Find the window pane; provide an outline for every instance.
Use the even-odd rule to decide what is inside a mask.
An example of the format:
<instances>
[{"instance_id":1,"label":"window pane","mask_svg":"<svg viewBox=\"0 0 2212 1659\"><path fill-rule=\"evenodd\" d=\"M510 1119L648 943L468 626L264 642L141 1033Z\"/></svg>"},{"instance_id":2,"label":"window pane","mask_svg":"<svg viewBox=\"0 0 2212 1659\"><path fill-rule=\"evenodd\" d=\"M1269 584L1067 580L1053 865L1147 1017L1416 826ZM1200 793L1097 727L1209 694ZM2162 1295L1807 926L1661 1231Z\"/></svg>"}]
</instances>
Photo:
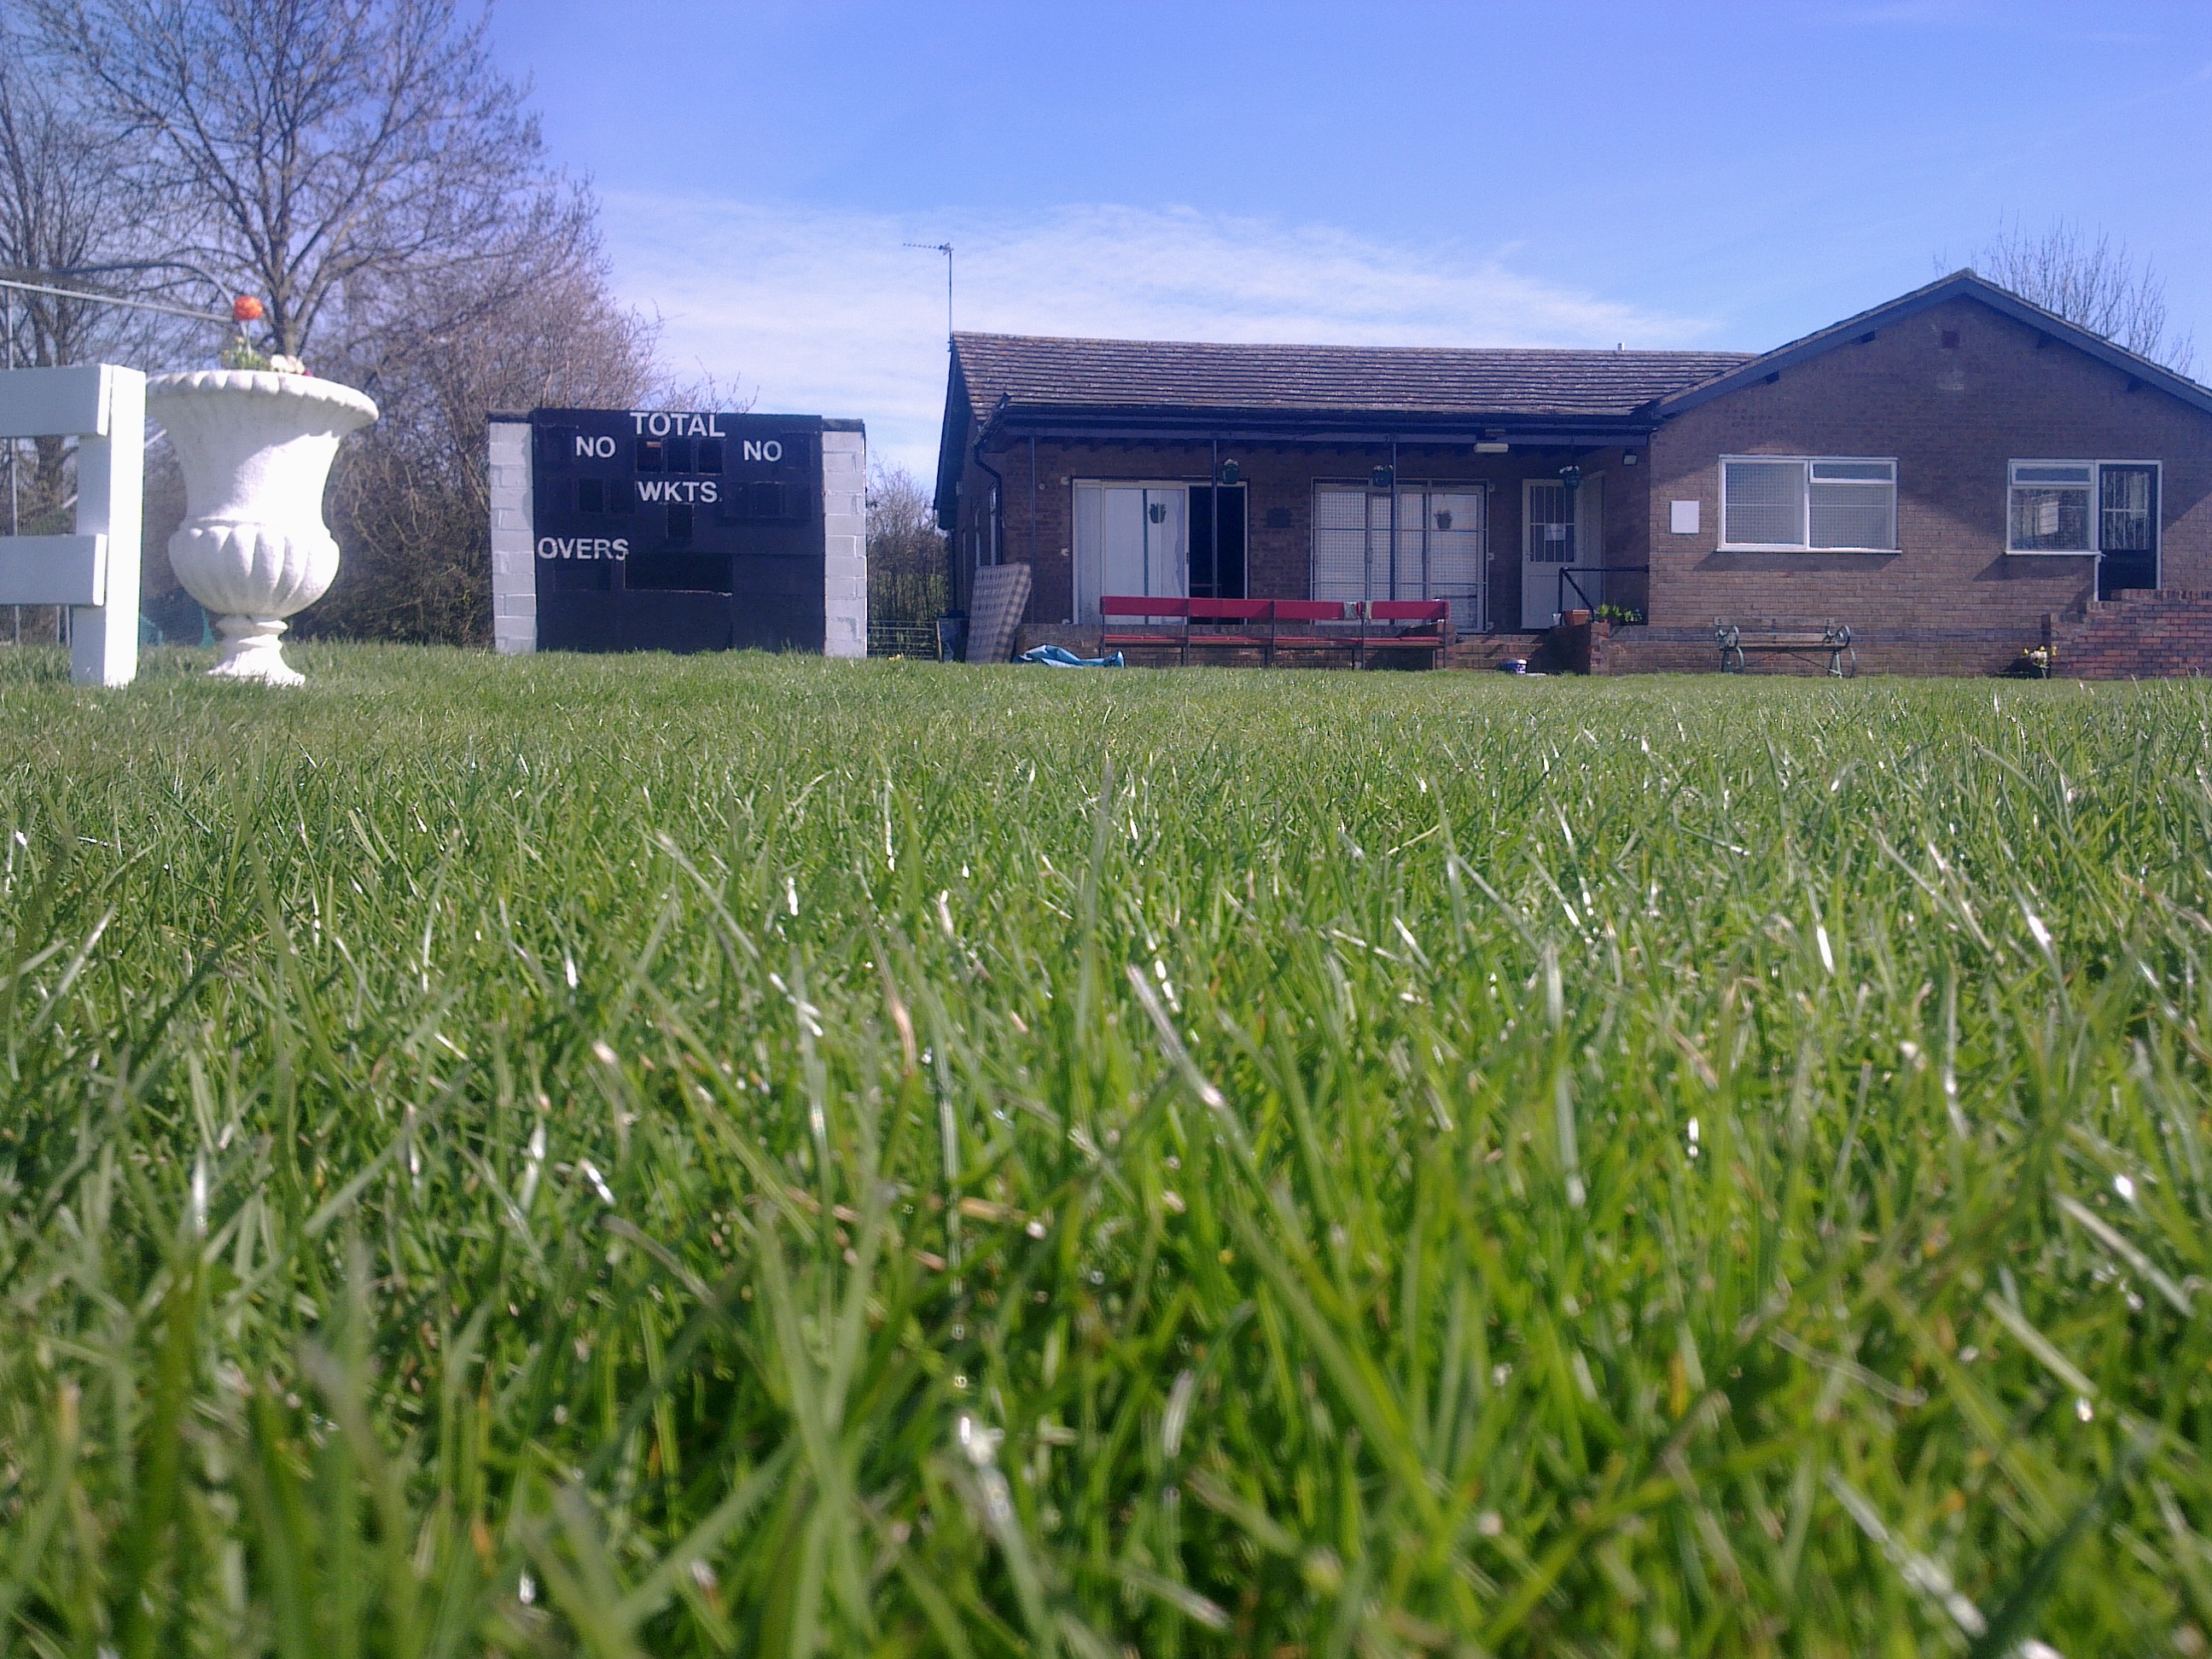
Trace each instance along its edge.
<instances>
[{"instance_id":1,"label":"window pane","mask_svg":"<svg viewBox=\"0 0 2212 1659\"><path fill-rule=\"evenodd\" d=\"M1810 486L1810 545L1815 548L1887 549L1894 547L1894 489L1887 481L1877 484L1823 482L1817 476Z\"/></svg>"},{"instance_id":2,"label":"window pane","mask_svg":"<svg viewBox=\"0 0 2212 1659\"><path fill-rule=\"evenodd\" d=\"M1804 463L1797 461L1730 461L1724 463L1724 541L1735 544L1773 544L1803 546L1806 541Z\"/></svg>"},{"instance_id":3,"label":"window pane","mask_svg":"<svg viewBox=\"0 0 2212 1659\"><path fill-rule=\"evenodd\" d=\"M1366 597L1365 568L1367 543L1368 491L1364 488L1351 489L1322 487L1316 491L1312 597L1318 599L1355 600Z\"/></svg>"},{"instance_id":4,"label":"window pane","mask_svg":"<svg viewBox=\"0 0 2212 1659\"><path fill-rule=\"evenodd\" d=\"M1451 599L1453 619L1461 627L1474 627L1480 616L1478 601L1483 586L1484 497L1480 493L1435 493L1429 495L1430 597Z\"/></svg>"},{"instance_id":5,"label":"window pane","mask_svg":"<svg viewBox=\"0 0 2212 1659\"><path fill-rule=\"evenodd\" d=\"M1830 461L1813 463L1812 478L1816 483L1824 481L1858 481L1889 483L1893 478L1893 464L1887 461Z\"/></svg>"},{"instance_id":6,"label":"window pane","mask_svg":"<svg viewBox=\"0 0 2212 1659\"><path fill-rule=\"evenodd\" d=\"M2020 484L2069 484L2087 485L2091 480L2092 467L2087 463L2062 463L2058 464L2014 464L2012 482Z\"/></svg>"},{"instance_id":7,"label":"window pane","mask_svg":"<svg viewBox=\"0 0 2212 1659\"><path fill-rule=\"evenodd\" d=\"M1524 497L1527 519L1526 560L1531 563L1571 564L1577 562L1574 538L1575 502L1564 483L1543 481L1528 483Z\"/></svg>"},{"instance_id":8,"label":"window pane","mask_svg":"<svg viewBox=\"0 0 2212 1659\"><path fill-rule=\"evenodd\" d=\"M2107 466L2102 469L2100 483L2101 516L2100 550L2106 552L2150 552L2154 547L2154 471L2149 467Z\"/></svg>"},{"instance_id":9,"label":"window pane","mask_svg":"<svg viewBox=\"0 0 2212 1659\"><path fill-rule=\"evenodd\" d=\"M2010 546L2016 550L2037 552L2093 550L2090 538L2090 491L2086 488L2014 487L2010 495Z\"/></svg>"},{"instance_id":10,"label":"window pane","mask_svg":"<svg viewBox=\"0 0 2212 1659\"><path fill-rule=\"evenodd\" d=\"M1402 487L1398 493L1398 536L1395 558L1383 573L1386 587L1395 572L1395 590L1382 596L1394 599L1425 597L1423 583L1426 556L1427 492ZM1386 532L1381 546L1389 548L1386 515Z\"/></svg>"}]
</instances>

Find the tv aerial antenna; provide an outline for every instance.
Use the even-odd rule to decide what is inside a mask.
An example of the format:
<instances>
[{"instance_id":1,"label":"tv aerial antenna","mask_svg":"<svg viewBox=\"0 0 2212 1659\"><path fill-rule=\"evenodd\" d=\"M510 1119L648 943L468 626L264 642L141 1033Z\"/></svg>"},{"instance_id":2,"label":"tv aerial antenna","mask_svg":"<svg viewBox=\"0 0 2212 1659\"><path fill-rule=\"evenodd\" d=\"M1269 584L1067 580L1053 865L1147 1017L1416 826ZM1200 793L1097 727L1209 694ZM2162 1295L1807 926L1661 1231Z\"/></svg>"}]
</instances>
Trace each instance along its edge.
<instances>
[{"instance_id":1,"label":"tv aerial antenna","mask_svg":"<svg viewBox=\"0 0 2212 1659\"><path fill-rule=\"evenodd\" d=\"M948 348L953 333L953 272L954 245L948 241L937 244L904 242L902 247L941 253L946 260L945 277L946 309Z\"/></svg>"}]
</instances>

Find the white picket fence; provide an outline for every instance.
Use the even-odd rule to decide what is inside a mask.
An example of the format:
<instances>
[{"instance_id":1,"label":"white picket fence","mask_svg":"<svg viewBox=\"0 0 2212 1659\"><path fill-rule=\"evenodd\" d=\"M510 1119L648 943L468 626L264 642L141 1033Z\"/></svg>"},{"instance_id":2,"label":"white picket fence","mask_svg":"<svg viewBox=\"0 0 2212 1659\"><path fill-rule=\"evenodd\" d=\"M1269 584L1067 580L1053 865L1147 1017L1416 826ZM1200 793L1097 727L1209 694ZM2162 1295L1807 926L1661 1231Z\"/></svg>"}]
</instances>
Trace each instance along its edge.
<instances>
[{"instance_id":1,"label":"white picket fence","mask_svg":"<svg viewBox=\"0 0 2212 1659\"><path fill-rule=\"evenodd\" d=\"M76 437L77 489L73 534L0 537L0 605L60 605L71 607L71 678L79 684L118 686L131 683L137 667L146 377L137 369L101 364L0 372L0 438Z\"/></svg>"}]
</instances>

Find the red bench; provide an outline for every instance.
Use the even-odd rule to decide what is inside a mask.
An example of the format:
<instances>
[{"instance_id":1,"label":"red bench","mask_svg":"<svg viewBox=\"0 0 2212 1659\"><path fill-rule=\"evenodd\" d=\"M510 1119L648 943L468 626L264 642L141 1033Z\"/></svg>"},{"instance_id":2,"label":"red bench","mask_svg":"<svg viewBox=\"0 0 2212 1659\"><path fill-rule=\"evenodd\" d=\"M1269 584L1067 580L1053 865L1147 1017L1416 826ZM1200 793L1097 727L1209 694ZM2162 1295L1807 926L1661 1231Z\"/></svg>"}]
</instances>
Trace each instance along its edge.
<instances>
[{"instance_id":1,"label":"red bench","mask_svg":"<svg viewBox=\"0 0 2212 1659\"><path fill-rule=\"evenodd\" d=\"M1301 653L1317 652L1343 652L1349 659L1357 659L1358 635L1343 630L1347 620L1346 602L1340 601L1279 599L1273 602L1270 659L1287 653L1295 660ZM1328 631L1334 623L1337 631Z\"/></svg>"},{"instance_id":2,"label":"red bench","mask_svg":"<svg viewBox=\"0 0 2212 1659\"><path fill-rule=\"evenodd\" d=\"M1120 647L1147 648L1174 642L1180 647L1188 632L1189 599L1179 597L1107 595L1098 600L1101 624L1099 657ZM1172 632L1140 625L1154 618L1180 622L1183 627ZM1139 625L1133 628L1128 619L1133 619Z\"/></svg>"},{"instance_id":3,"label":"red bench","mask_svg":"<svg viewBox=\"0 0 2212 1659\"><path fill-rule=\"evenodd\" d=\"M1450 639L1449 607L1447 600L1381 600L1364 602L1108 595L1100 597L1099 655L1117 648L1176 647L1179 661L1188 662L1194 647L1259 651L1271 665L1279 654L1344 650L1356 666L1365 666L1370 652L1409 650L1427 652L1431 666L1440 665ZM1357 631L1346 631L1347 609Z\"/></svg>"},{"instance_id":4,"label":"red bench","mask_svg":"<svg viewBox=\"0 0 2212 1659\"><path fill-rule=\"evenodd\" d=\"M1369 624L1407 624L1402 629L1378 635L1364 629L1360 649L1362 665L1369 651L1413 649L1429 653L1431 667L1441 665L1449 636L1449 600L1372 600L1364 607Z\"/></svg>"},{"instance_id":5,"label":"red bench","mask_svg":"<svg viewBox=\"0 0 2212 1659\"><path fill-rule=\"evenodd\" d=\"M1188 599L1183 653L1186 661L1192 648L1211 647L1237 650L1259 650L1265 657L1271 645L1276 601L1268 599L1193 598Z\"/></svg>"}]
</instances>

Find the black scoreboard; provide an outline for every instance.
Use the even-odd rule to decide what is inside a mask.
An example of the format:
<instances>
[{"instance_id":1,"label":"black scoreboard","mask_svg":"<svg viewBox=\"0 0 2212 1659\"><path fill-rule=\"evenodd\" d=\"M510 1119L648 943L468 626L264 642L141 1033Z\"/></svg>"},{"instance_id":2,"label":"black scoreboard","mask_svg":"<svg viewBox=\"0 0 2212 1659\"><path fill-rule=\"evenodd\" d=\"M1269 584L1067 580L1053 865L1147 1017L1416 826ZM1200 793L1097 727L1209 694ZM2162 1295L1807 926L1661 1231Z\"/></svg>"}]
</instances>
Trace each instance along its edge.
<instances>
[{"instance_id":1,"label":"black scoreboard","mask_svg":"<svg viewBox=\"0 0 2212 1659\"><path fill-rule=\"evenodd\" d=\"M823 418L810 416L655 410L538 410L530 416L538 649L698 651L748 647L822 651L825 633Z\"/></svg>"}]
</instances>

